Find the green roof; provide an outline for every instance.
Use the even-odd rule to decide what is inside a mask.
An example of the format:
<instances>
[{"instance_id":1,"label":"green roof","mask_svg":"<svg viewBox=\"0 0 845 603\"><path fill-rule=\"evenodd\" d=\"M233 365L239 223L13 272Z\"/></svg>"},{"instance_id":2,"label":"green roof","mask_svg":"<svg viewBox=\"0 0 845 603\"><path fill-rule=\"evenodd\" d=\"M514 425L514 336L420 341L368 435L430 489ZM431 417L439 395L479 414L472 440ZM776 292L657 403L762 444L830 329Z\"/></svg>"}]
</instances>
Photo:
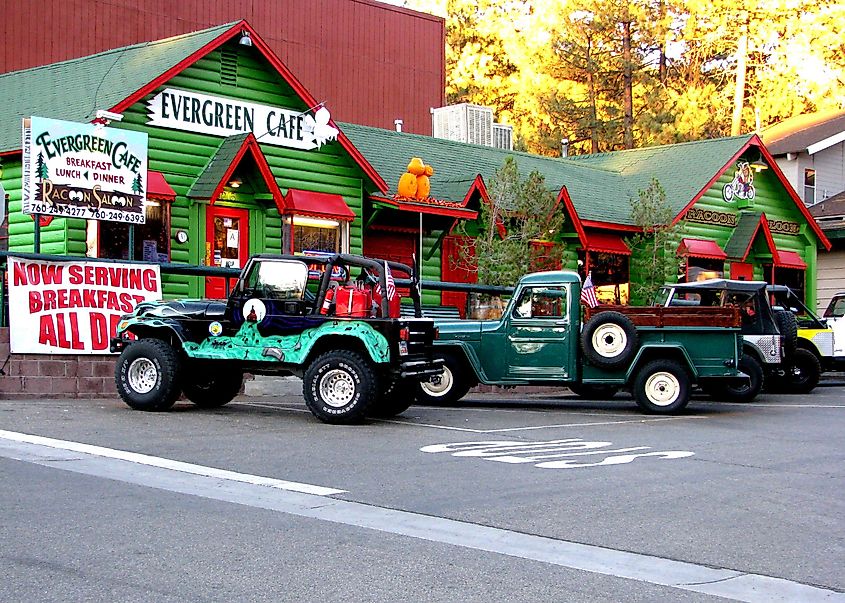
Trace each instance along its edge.
<instances>
[{"instance_id":1,"label":"green roof","mask_svg":"<svg viewBox=\"0 0 845 603\"><path fill-rule=\"evenodd\" d=\"M132 45L80 58L0 75L0 153L20 150L22 145L21 134L21 118L35 115L79 122L90 122L98 109L110 109L146 84L152 81L233 27L234 22L223 25L166 39Z\"/></svg>"},{"instance_id":2,"label":"green roof","mask_svg":"<svg viewBox=\"0 0 845 603\"><path fill-rule=\"evenodd\" d=\"M751 244L754 236L760 224L762 218L763 212L757 211L742 211L739 215L737 223L731 236L725 246L724 251L729 258L744 258L746 251Z\"/></svg>"},{"instance_id":3,"label":"green roof","mask_svg":"<svg viewBox=\"0 0 845 603\"><path fill-rule=\"evenodd\" d=\"M225 138L200 175L189 190L187 196L196 198L211 199L215 190L225 175L234 158L243 145L249 134L239 134Z\"/></svg>"},{"instance_id":4,"label":"green roof","mask_svg":"<svg viewBox=\"0 0 845 603\"><path fill-rule=\"evenodd\" d=\"M555 158L358 125L343 123L340 128L387 182L390 194L395 193L400 176L404 173L411 157L419 157L435 169L431 180L431 194L434 198L460 202L478 174L489 185L509 154L513 156L523 177L536 170L543 175L550 190L557 192L565 185L580 219L619 224L632 224L629 199L637 197L639 191L647 188L653 178L657 178L666 193L668 203L677 215L725 167L729 160L746 145L752 135L652 147L601 154Z\"/></svg>"}]
</instances>

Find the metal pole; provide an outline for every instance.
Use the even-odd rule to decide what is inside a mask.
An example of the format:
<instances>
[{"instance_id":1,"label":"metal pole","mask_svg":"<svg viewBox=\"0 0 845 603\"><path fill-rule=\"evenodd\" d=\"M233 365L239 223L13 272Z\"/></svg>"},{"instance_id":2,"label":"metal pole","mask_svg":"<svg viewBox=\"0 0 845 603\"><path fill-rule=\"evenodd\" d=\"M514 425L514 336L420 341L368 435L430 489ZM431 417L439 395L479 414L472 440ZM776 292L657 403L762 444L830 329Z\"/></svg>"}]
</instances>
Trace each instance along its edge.
<instances>
[{"instance_id":1,"label":"metal pole","mask_svg":"<svg viewBox=\"0 0 845 603\"><path fill-rule=\"evenodd\" d=\"M40 253L40 214L33 214L34 224L34 245L33 249L34 253Z\"/></svg>"}]
</instances>

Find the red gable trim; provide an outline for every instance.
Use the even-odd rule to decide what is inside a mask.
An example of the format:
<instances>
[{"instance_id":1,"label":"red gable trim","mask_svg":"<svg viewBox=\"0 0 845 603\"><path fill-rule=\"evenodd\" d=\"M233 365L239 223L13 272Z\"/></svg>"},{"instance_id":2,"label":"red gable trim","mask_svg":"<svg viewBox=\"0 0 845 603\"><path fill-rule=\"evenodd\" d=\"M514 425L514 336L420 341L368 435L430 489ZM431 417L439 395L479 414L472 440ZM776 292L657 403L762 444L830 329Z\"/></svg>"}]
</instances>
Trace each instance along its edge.
<instances>
[{"instance_id":1,"label":"red gable trim","mask_svg":"<svg viewBox=\"0 0 845 603\"><path fill-rule=\"evenodd\" d=\"M726 259L727 255L714 241L691 238L683 238L677 249L677 254L711 259Z\"/></svg>"},{"instance_id":2,"label":"red gable trim","mask_svg":"<svg viewBox=\"0 0 845 603\"><path fill-rule=\"evenodd\" d=\"M584 228L593 228L607 230L611 230L629 232L641 232L642 228L632 225L616 224L599 221L583 220L581 223Z\"/></svg>"},{"instance_id":3,"label":"red gable trim","mask_svg":"<svg viewBox=\"0 0 845 603\"><path fill-rule=\"evenodd\" d=\"M675 225L682 219L688 209L698 202L701 198L726 170L735 163L738 158L751 146L757 147L773 172L822 244L826 250L831 250L831 243L807 209L803 202L798 196L757 134L754 134L744 146L738 151L731 158L675 217L671 224Z\"/></svg>"},{"instance_id":4,"label":"red gable trim","mask_svg":"<svg viewBox=\"0 0 845 603\"><path fill-rule=\"evenodd\" d=\"M591 232L586 234L587 244L584 249L590 251L601 252L622 255L631 255L631 250L622 239L619 235L613 233Z\"/></svg>"},{"instance_id":5,"label":"red gable trim","mask_svg":"<svg viewBox=\"0 0 845 603\"><path fill-rule=\"evenodd\" d=\"M775 263L776 267L794 268L806 270L807 265L803 260L798 253L792 251L780 250L777 253L777 259Z\"/></svg>"},{"instance_id":6,"label":"red gable trim","mask_svg":"<svg viewBox=\"0 0 845 603\"><path fill-rule=\"evenodd\" d=\"M156 171L147 171L147 197L160 200L173 201L177 194L167 182L163 174Z\"/></svg>"},{"instance_id":7,"label":"red gable trim","mask_svg":"<svg viewBox=\"0 0 845 603\"><path fill-rule=\"evenodd\" d=\"M272 195L277 208L280 214L284 213L284 202L283 197L265 157L253 133L249 133L242 145L229 165L223 177L216 187L211 198L211 204L215 201L223 191L224 188L247 151L250 151L259 169L260 174Z\"/></svg>"},{"instance_id":8,"label":"red gable trim","mask_svg":"<svg viewBox=\"0 0 845 603\"><path fill-rule=\"evenodd\" d=\"M348 206L341 195L292 189L290 189L284 199L287 209L287 213L297 215L307 215L324 218L332 218L342 221L353 221L355 217L354 213Z\"/></svg>"},{"instance_id":9,"label":"red gable trim","mask_svg":"<svg viewBox=\"0 0 845 603\"><path fill-rule=\"evenodd\" d=\"M246 20L241 20L230 29L148 83L140 88L113 107L111 111L121 113L163 84L211 52L243 31L249 32L253 45L270 63L303 101L311 108L319 104L314 98L273 52ZM337 137L341 145L359 166L383 193L387 193L388 187L384 180L341 131ZM337 128L332 118L331 125Z\"/></svg>"},{"instance_id":10,"label":"red gable trim","mask_svg":"<svg viewBox=\"0 0 845 603\"><path fill-rule=\"evenodd\" d=\"M567 188L563 186L558 195L558 203L562 200L567 211L572 219L581 244L582 248L587 249L587 238L582 224L569 195Z\"/></svg>"}]
</instances>

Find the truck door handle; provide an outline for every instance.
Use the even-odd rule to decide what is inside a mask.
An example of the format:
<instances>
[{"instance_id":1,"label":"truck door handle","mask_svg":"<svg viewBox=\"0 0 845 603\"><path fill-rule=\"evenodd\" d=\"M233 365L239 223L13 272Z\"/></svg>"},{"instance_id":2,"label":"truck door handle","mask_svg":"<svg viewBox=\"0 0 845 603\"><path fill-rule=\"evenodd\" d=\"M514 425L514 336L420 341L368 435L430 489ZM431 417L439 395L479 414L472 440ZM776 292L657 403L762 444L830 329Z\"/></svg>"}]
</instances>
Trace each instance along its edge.
<instances>
[{"instance_id":1,"label":"truck door handle","mask_svg":"<svg viewBox=\"0 0 845 603\"><path fill-rule=\"evenodd\" d=\"M553 323L556 325L566 325L568 324L568 320L558 320Z\"/></svg>"}]
</instances>

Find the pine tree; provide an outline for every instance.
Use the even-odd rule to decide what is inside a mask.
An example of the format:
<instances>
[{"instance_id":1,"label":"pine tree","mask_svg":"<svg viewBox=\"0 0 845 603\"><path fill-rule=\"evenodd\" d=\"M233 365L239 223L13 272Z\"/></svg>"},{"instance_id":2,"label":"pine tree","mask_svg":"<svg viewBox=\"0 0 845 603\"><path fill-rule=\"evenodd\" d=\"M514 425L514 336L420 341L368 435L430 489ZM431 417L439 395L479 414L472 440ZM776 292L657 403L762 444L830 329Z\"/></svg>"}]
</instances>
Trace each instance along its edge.
<instances>
[{"instance_id":1,"label":"pine tree","mask_svg":"<svg viewBox=\"0 0 845 603\"><path fill-rule=\"evenodd\" d=\"M36 177L41 180L47 180L49 177L49 170L43 157L43 153L39 152L36 162Z\"/></svg>"}]
</instances>

